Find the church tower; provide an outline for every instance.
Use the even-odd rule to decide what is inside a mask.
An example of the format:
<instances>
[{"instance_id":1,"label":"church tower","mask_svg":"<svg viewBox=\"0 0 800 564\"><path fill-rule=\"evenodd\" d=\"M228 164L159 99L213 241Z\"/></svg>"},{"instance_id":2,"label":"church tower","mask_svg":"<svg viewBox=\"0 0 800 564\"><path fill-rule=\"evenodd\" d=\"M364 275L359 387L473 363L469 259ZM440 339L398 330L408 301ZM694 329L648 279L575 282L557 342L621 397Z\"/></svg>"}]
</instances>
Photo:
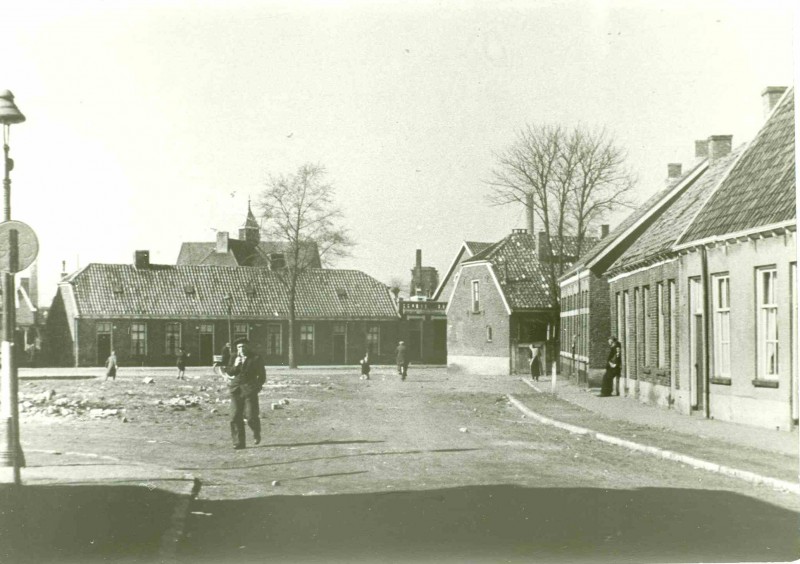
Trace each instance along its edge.
<instances>
[{"instance_id":1,"label":"church tower","mask_svg":"<svg viewBox=\"0 0 800 564\"><path fill-rule=\"evenodd\" d=\"M255 245L259 244L260 240L260 228L256 219L251 209L250 201L248 198L248 207L246 220L243 226L239 230L239 240Z\"/></svg>"}]
</instances>

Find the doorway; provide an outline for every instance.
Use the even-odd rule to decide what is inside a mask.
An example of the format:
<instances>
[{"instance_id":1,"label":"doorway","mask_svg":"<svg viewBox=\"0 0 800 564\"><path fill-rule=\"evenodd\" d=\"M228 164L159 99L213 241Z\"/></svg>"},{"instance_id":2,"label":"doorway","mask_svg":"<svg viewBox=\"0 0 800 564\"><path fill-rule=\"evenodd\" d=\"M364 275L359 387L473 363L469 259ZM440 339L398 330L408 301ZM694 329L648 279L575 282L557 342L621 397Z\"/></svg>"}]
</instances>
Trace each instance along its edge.
<instances>
[{"instance_id":1,"label":"doorway","mask_svg":"<svg viewBox=\"0 0 800 564\"><path fill-rule=\"evenodd\" d=\"M103 366L110 355L112 348L112 341L110 333L99 333L97 336L97 361L98 365Z\"/></svg>"},{"instance_id":2,"label":"doorway","mask_svg":"<svg viewBox=\"0 0 800 564\"><path fill-rule=\"evenodd\" d=\"M333 327L333 364L340 365L346 364L346 326L343 324L335 324Z\"/></svg>"},{"instance_id":3,"label":"doorway","mask_svg":"<svg viewBox=\"0 0 800 564\"><path fill-rule=\"evenodd\" d=\"M213 363L214 347L214 337L213 333L204 333L199 334L199 346L198 361L200 365L210 365Z\"/></svg>"}]
</instances>

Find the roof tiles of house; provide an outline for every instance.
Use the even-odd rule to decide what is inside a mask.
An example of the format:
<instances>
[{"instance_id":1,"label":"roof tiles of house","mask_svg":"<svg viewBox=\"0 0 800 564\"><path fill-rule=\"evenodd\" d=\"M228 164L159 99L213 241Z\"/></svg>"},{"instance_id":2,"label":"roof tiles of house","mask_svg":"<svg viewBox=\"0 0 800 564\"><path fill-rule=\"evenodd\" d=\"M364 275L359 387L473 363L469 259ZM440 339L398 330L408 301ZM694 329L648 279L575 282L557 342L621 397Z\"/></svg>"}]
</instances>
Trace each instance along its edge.
<instances>
[{"instance_id":1,"label":"roof tiles of house","mask_svg":"<svg viewBox=\"0 0 800 564\"><path fill-rule=\"evenodd\" d=\"M481 252L492 245L494 243L465 241L467 247L473 256Z\"/></svg>"},{"instance_id":2,"label":"roof tiles of house","mask_svg":"<svg viewBox=\"0 0 800 564\"><path fill-rule=\"evenodd\" d=\"M671 253L676 240L691 222L697 212L743 151L745 146L741 146L729 154L710 163L702 175L683 191L664 211L620 256L607 270L608 274L612 275L618 272L631 269L666 258Z\"/></svg>"},{"instance_id":3,"label":"roof tiles of house","mask_svg":"<svg viewBox=\"0 0 800 564\"><path fill-rule=\"evenodd\" d=\"M728 234L741 232L796 219L795 141L794 136L794 88L788 90L765 124L700 212L679 243L687 243Z\"/></svg>"},{"instance_id":4,"label":"roof tiles of house","mask_svg":"<svg viewBox=\"0 0 800 564\"><path fill-rule=\"evenodd\" d=\"M92 263L71 275L60 284L72 285L79 315L92 318L227 318L226 294L232 295L232 315L236 318L268 318L285 319L288 315L288 293L278 277L280 273L261 268L153 265L139 270L132 265ZM387 286L366 274L356 270L312 269L301 275L297 292L296 313L298 319L390 319L399 316Z\"/></svg>"},{"instance_id":5,"label":"roof tiles of house","mask_svg":"<svg viewBox=\"0 0 800 564\"><path fill-rule=\"evenodd\" d=\"M639 221L646 213L674 190L677 184L683 181L683 179L694 173L698 166L706 161L702 161L693 166L691 170L685 174L676 182L670 184L659 190L653 194L642 204L631 213L605 237L600 240L595 244L585 253L574 264L561 278L562 280L571 276L583 268L613 243L617 240L617 238Z\"/></svg>"},{"instance_id":6,"label":"roof tiles of house","mask_svg":"<svg viewBox=\"0 0 800 564\"><path fill-rule=\"evenodd\" d=\"M525 231L524 233L513 233L500 241L493 244L464 262L464 264L486 261L490 262L511 310L532 309L551 309L551 295L547 281L546 271L539 261L534 237Z\"/></svg>"}]
</instances>

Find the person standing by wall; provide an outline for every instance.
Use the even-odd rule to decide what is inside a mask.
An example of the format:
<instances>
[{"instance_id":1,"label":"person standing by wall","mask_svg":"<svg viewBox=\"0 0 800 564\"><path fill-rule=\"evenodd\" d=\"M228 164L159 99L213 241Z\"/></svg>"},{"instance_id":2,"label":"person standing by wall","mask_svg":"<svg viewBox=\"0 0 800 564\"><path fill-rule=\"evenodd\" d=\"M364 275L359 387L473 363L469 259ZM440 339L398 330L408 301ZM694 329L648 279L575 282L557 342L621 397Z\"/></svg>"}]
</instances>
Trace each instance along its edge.
<instances>
[{"instance_id":1,"label":"person standing by wall","mask_svg":"<svg viewBox=\"0 0 800 564\"><path fill-rule=\"evenodd\" d=\"M367 351L364 357L360 360L361 370L361 375L362 379L366 380L370 380L370 371L371 369L369 359L369 352Z\"/></svg>"},{"instance_id":2,"label":"person standing by wall","mask_svg":"<svg viewBox=\"0 0 800 564\"><path fill-rule=\"evenodd\" d=\"M538 382L541 375L543 371L542 366L541 358L539 348L529 344L530 350L530 357L529 361L530 365L530 372L532 380Z\"/></svg>"},{"instance_id":3,"label":"person standing by wall","mask_svg":"<svg viewBox=\"0 0 800 564\"><path fill-rule=\"evenodd\" d=\"M245 339L238 339L236 343L237 352L227 371L231 401L230 426L234 449L244 449L246 444L244 421L245 416L253 434L254 443L258 445L261 440L261 428L259 416L259 407L258 394L261 390L266 380L266 374L264 364L260 357L249 349L249 342Z\"/></svg>"},{"instance_id":4,"label":"person standing by wall","mask_svg":"<svg viewBox=\"0 0 800 564\"><path fill-rule=\"evenodd\" d=\"M621 373L621 346L616 337L612 336L608 339L609 348L605 370L603 377L600 396L603 397L608 397L612 395L612 391L616 380L616 395L619 395L619 377Z\"/></svg>"}]
</instances>

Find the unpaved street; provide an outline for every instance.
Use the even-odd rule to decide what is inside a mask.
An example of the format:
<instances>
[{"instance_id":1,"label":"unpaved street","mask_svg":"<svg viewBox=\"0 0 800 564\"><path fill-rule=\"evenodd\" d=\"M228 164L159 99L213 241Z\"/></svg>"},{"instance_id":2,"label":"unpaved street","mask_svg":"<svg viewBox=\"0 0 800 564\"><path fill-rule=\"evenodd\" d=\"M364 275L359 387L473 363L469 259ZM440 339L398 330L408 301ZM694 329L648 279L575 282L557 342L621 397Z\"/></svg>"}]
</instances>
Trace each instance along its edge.
<instances>
[{"instance_id":1,"label":"unpaved street","mask_svg":"<svg viewBox=\"0 0 800 564\"><path fill-rule=\"evenodd\" d=\"M355 371L314 369L271 372L262 398L263 443L240 451L231 450L224 388L205 369L192 372L190 382L174 382L172 372L154 373L154 384L143 384L140 372L107 384L97 380L23 381L21 392L32 396L52 387L59 397L93 399L107 409L125 410L109 417L26 415L22 435L26 448L89 452L120 459L162 465L199 476L203 484L199 499L192 506L180 558L187 562L308 562L417 562L576 561L689 561L794 560L798 554L797 518L800 502L793 496L629 451L532 422L507 402L507 393L513 393L531 408L555 416L567 406L545 394L537 394L517 379L448 376L443 369L413 369L407 382L400 382L389 368L377 367L370 382L359 380ZM179 405L181 397L195 399Z\"/></svg>"}]
</instances>

